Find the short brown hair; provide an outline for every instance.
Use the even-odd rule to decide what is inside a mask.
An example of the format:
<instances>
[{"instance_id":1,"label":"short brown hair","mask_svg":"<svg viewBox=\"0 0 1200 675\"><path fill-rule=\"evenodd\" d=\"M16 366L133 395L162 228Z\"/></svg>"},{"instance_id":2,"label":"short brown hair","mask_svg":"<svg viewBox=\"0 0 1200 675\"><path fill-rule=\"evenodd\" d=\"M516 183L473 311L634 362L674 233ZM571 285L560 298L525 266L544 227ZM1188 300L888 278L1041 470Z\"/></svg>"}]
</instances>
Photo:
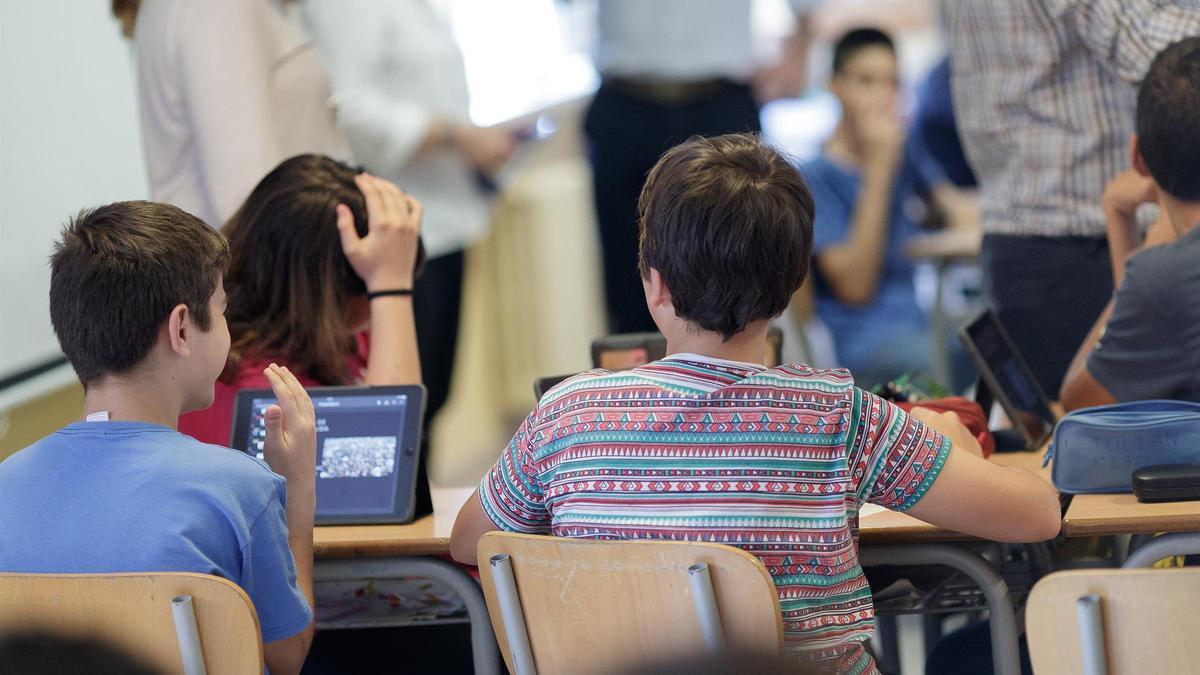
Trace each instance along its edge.
<instances>
[{"instance_id":1,"label":"short brown hair","mask_svg":"<svg viewBox=\"0 0 1200 675\"><path fill-rule=\"evenodd\" d=\"M659 271L670 290L677 315L709 331L719 332L727 340L755 320L772 318L782 313L807 274L812 252L814 203L810 190L795 167L776 150L751 134L733 134L707 138L695 137L667 151L650 172L639 200L640 242L640 269L645 276L651 267Z\"/></svg>"},{"instance_id":2,"label":"short brown hair","mask_svg":"<svg viewBox=\"0 0 1200 675\"><path fill-rule=\"evenodd\" d=\"M144 359L153 347L160 325L177 305L185 304L202 330L210 329L212 318L207 306L228 261L228 246L223 236L197 218L172 205L131 200L83 210L66 225L51 257L50 310L52 323L62 349L85 386L105 374L126 373Z\"/></svg>"}]
</instances>

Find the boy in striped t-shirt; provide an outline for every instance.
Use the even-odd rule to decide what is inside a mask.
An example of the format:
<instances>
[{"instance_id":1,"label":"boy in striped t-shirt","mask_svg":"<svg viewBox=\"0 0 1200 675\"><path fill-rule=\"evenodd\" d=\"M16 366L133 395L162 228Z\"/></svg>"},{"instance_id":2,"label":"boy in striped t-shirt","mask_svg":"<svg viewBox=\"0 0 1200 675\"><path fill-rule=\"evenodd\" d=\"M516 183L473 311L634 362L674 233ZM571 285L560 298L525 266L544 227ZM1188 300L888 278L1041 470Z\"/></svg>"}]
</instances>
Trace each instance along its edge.
<instances>
[{"instance_id":1,"label":"boy in striped t-shirt","mask_svg":"<svg viewBox=\"0 0 1200 675\"><path fill-rule=\"evenodd\" d=\"M867 502L903 511L934 524L998 541L1040 541L1056 535L1060 520L1059 502L1049 485L1032 474L1001 468L980 458L978 445L956 418L919 409L910 414L855 386L849 372L793 364L767 369L762 364L769 321L780 314L805 278L811 257L813 202L804 180L786 159L751 135L730 135L689 141L665 153L649 176L640 199L640 260L647 305L668 343L668 357L626 372L591 371L561 383L542 398L457 517L451 551L459 561L474 563L477 540L486 531L499 530L583 538L696 540L735 545L761 558L777 585L789 649L838 672L876 672L863 645L873 629L872 597L857 556L858 509Z\"/></svg>"}]
</instances>

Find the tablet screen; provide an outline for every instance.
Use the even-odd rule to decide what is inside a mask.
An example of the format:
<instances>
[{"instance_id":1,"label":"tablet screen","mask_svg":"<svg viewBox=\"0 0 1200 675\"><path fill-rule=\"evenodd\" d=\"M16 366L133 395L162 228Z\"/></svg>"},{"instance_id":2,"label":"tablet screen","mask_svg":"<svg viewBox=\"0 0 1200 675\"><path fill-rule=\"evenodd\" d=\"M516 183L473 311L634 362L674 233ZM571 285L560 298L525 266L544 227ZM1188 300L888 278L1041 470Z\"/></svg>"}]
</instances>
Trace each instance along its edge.
<instances>
[{"instance_id":1,"label":"tablet screen","mask_svg":"<svg viewBox=\"0 0 1200 675\"><path fill-rule=\"evenodd\" d=\"M1035 447L1051 432L1056 421L1048 400L1029 368L992 312L986 311L963 329L964 343L972 354L981 373L1003 406L1014 425L1019 427L1030 444Z\"/></svg>"},{"instance_id":2,"label":"tablet screen","mask_svg":"<svg viewBox=\"0 0 1200 675\"><path fill-rule=\"evenodd\" d=\"M402 394L379 394L312 395L316 416L317 516L389 514L395 510L402 452L413 452L405 444L405 422L409 396ZM264 415L265 409L276 402L272 397L256 397L251 400L251 417L245 447L261 458L266 433Z\"/></svg>"}]
</instances>

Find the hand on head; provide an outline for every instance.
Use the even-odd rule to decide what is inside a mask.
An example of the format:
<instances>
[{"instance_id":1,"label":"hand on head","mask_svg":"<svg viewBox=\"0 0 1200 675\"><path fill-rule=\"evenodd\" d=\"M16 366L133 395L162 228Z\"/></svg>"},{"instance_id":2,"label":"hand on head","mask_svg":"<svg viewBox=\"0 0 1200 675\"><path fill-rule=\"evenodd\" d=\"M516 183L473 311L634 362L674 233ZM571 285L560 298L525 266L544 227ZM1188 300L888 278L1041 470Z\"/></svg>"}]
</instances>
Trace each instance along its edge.
<instances>
[{"instance_id":1,"label":"hand on head","mask_svg":"<svg viewBox=\"0 0 1200 675\"><path fill-rule=\"evenodd\" d=\"M358 235L350 208L343 204L337 205L337 223L343 251L354 270L363 280L369 291L400 289L411 289L417 258L420 224L423 212L421 203L390 182L364 173L356 177L356 181L365 198L368 216L368 234L362 238Z\"/></svg>"}]
</instances>

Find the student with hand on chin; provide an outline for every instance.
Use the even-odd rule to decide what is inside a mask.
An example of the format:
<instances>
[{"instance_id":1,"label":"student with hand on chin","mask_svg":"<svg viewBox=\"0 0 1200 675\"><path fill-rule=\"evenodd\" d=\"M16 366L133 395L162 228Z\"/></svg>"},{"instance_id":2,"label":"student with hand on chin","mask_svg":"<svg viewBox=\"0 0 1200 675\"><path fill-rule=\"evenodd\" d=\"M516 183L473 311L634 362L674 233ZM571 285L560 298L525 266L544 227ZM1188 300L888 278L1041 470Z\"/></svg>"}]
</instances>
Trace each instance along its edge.
<instances>
[{"instance_id":1,"label":"student with hand on chin","mask_svg":"<svg viewBox=\"0 0 1200 675\"><path fill-rule=\"evenodd\" d=\"M884 383L908 371L929 371L932 357L929 317L917 304L914 267L905 245L920 232L921 215L935 207L948 215L951 227L968 227L962 205L967 198L947 180L920 140L908 137L898 113L899 79L895 48L890 37L875 28L861 28L847 33L835 44L830 88L841 104L842 116L819 156L801 168L815 199L814 287L817 313L832 332L839 364L854 373L858 382L867 387Z\"/></svg>"},{"instance_id":2,"label":"student with hand on chin","mask_svg":"<svg viewBox=\"0 0 1200 675\"><path fill-rule=\"evenodd\" d=\"M1117 402L1162 398L1200 401L1200 304L1195 300L1200 289L1200 164L1196 160L1200 145L1200 38L1187 38L1164 49L1154 60L1138 91L1135 135L1131 142L1132 166L1107 185L1103 200L1116 294L1081 345L1064 380L1060 398L1066 410ZM1160 205L1160 215L1141 242L1135 216L1137 208L1146 202Z\"/></svg>"}]
</instances>

